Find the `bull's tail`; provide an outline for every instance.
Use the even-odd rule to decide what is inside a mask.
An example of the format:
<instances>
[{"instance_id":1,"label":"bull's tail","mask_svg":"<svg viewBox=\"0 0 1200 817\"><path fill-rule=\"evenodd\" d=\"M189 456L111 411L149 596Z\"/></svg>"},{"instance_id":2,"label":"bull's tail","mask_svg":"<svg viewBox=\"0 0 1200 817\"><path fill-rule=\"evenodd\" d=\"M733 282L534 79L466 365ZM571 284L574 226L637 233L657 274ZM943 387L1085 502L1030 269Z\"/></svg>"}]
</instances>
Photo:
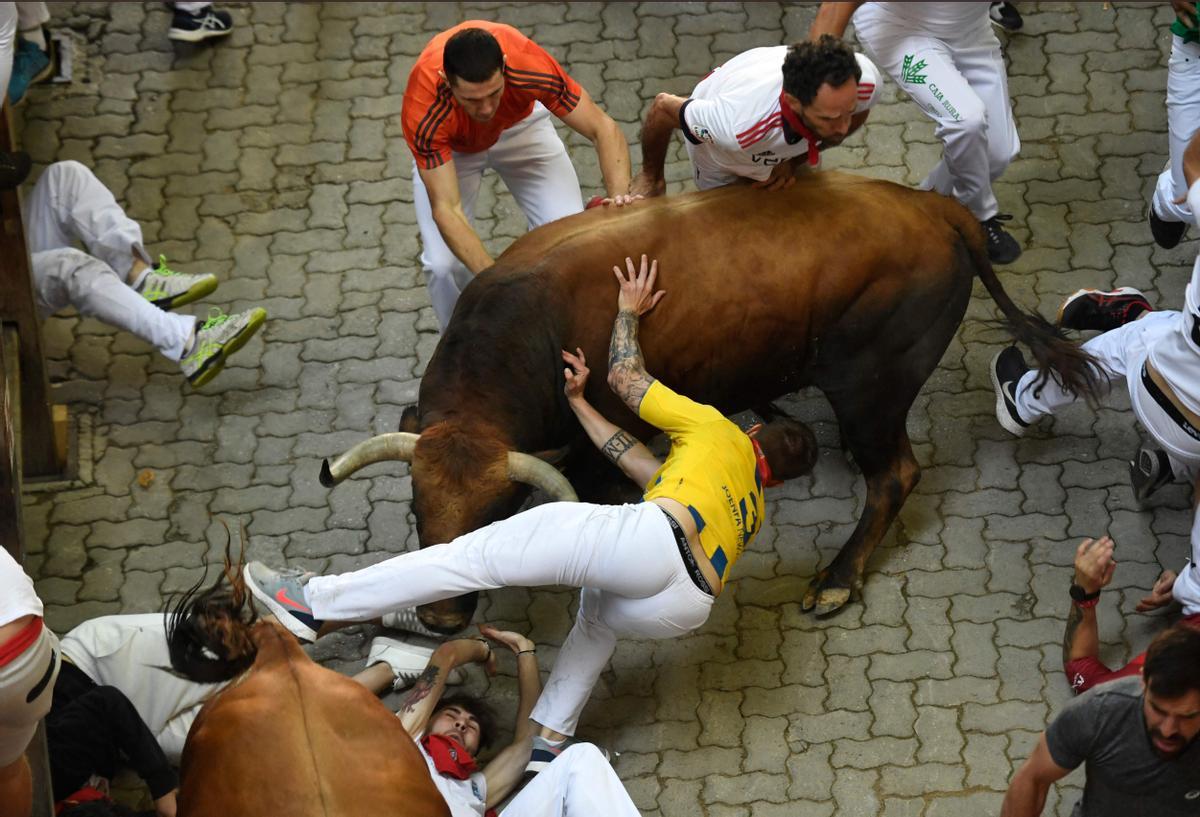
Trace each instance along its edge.
<instances>
[{"instance_id":1,"label":"bull's tail","mask_svg":"<svg viewBox=\"0 0 1200 817\"><path fill-rule=\"evenodd\" d=\"M1014 339L1028 346L1035 360L1039 375L1034 384L1035 394L1041 390L1052 375L1065 391L1094 405L1102 395L1107 378L1103 377L1102 364L1089 354L1078 344L1070 340L1061 329L1031 310L1022 309L1013 302L998 279L978 233L979 227L963 207L960 211L970 219L969 227L963 223L955 223L955 227L963 239L972 257L976 273L1003 314L1005 326Z\"/></svg>"},{"instance_id":2,"label":"bull's tail","mask_svg":"<svg viewBox=\"0 0 1200 817\"><path fill-rule=\"evenodd\" d=\"M166 614L166 630L170 660L174 670L188 679L203 683L212 683L229 680L244 672L255 660L257 648L251 634L257 615L242 577L245 531L242 531L242 546L237 563L233 562L231 553L232 535L226 524L227 539L223 569L211 586L204 588L205 576L171 604Z\"/></svg>"}]
</instances>

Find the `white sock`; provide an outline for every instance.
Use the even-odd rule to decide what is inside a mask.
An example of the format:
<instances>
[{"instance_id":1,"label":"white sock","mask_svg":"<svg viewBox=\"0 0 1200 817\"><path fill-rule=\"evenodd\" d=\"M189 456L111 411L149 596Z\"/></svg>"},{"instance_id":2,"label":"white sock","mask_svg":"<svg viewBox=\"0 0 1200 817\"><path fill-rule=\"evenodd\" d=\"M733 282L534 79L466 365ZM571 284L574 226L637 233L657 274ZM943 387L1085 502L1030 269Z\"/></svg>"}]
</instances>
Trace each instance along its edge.
<instances>
[{"instance_id":1,"label":"white sock","mask_svg":"<svg viewBox=\"0 0 1200 817\"><path fill-rule=\"evenodd\" d=\"M41 51L46 52L48 48L43 26L39 26L35 28L21 31L20 34L21 38L26 40L38 46Z\"/></svg>"}]
</instances>

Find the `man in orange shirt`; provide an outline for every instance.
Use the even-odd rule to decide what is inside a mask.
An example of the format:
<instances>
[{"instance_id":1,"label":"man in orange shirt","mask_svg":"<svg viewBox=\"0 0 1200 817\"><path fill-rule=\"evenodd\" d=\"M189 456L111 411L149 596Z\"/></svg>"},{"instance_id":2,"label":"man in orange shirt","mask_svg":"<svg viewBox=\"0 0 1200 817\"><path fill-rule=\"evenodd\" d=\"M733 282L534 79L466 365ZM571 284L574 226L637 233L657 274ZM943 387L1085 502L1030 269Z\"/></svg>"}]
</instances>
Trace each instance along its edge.
<instances>
[{"instance_id":1,"label":"man in orange shirt","mask_svg":"<svg viewBox=\"0 0 1200 817\"><path fill-rule=\"evenodd\" d=\"M459 293L473 277L494 262L473 228L474 208L483 172L489 167L498 171L533 227L583 210L578 178L548 115L552 113L595 145L608 197L606 203L623 204L629 202L630 162L627 142L620 128L547 52L510 26L486 21L467 21L434 37L420 55L409 77L402 105L403 132L414 158L413 189L423 248L421 260L440 327L446 328Z\"/></svg>"}]
</instances>

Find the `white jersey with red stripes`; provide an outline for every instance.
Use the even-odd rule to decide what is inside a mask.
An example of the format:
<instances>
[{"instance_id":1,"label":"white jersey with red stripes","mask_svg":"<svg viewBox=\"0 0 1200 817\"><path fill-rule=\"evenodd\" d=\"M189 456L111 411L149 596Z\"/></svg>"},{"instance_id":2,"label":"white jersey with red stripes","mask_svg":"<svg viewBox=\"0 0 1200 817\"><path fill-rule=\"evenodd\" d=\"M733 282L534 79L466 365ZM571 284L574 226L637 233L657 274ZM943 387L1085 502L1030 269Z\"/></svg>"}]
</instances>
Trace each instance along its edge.
<instances>
[{"instance_id":1,"label":"white jersey with red stripes","mask_svg":"<svg viewBox=\"0 0 1200 817\"><path fill-rule=\"evenodd\" d=\"M680 124L685 136L698 188L705 189L730 184L740 177L761 181L767 179L775 165L797 156L806 156L809 151L809 141L786 125L781 108L782 69L789 45L751 49L733 58L713 71L698 84L680 112ZM858 97L855 114L869 109L878 100L881 83L879 71L867 57L856 53L862 75L858 84Z\"/></svg>"}]
</instances>

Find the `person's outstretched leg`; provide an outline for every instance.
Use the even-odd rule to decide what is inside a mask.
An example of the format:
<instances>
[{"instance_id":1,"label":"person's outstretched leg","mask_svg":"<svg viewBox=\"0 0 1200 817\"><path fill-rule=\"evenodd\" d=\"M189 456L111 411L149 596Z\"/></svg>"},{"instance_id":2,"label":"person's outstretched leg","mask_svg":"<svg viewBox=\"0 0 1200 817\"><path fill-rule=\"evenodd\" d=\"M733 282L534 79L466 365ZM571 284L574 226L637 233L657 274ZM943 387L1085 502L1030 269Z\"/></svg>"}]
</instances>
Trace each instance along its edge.
<instances>
[{"instance_id":1,"label":"person's outstretched leg","mask_svg":"<svg viewBox=\"0 0 1200 817\"><path fill-rule=\"evenodd\" d=\"M623 785L600 750L592 744L580 743L568 747L514 798L505 809L505 814L514 817L545 817L564 815L604 815L608 817L636 817L640 814Z\"/></svg>"},{"instance_id":2,"label":"person's outstretched leg","mask_svg":"<svg viewBox=\"0 0 1200 817\"><path fill-rule=\"evenodd\" d=\"M77 249L62 247L33 253L32 268L39 308L45 316L71 305L83 315L94 317L108 324L131 333L153 345L167 358L176 361L181 360L191 340L196 320L193 316L165 312L153 305L123 282L120 275L109 265Z\"/></svg>"}]
</instances>

